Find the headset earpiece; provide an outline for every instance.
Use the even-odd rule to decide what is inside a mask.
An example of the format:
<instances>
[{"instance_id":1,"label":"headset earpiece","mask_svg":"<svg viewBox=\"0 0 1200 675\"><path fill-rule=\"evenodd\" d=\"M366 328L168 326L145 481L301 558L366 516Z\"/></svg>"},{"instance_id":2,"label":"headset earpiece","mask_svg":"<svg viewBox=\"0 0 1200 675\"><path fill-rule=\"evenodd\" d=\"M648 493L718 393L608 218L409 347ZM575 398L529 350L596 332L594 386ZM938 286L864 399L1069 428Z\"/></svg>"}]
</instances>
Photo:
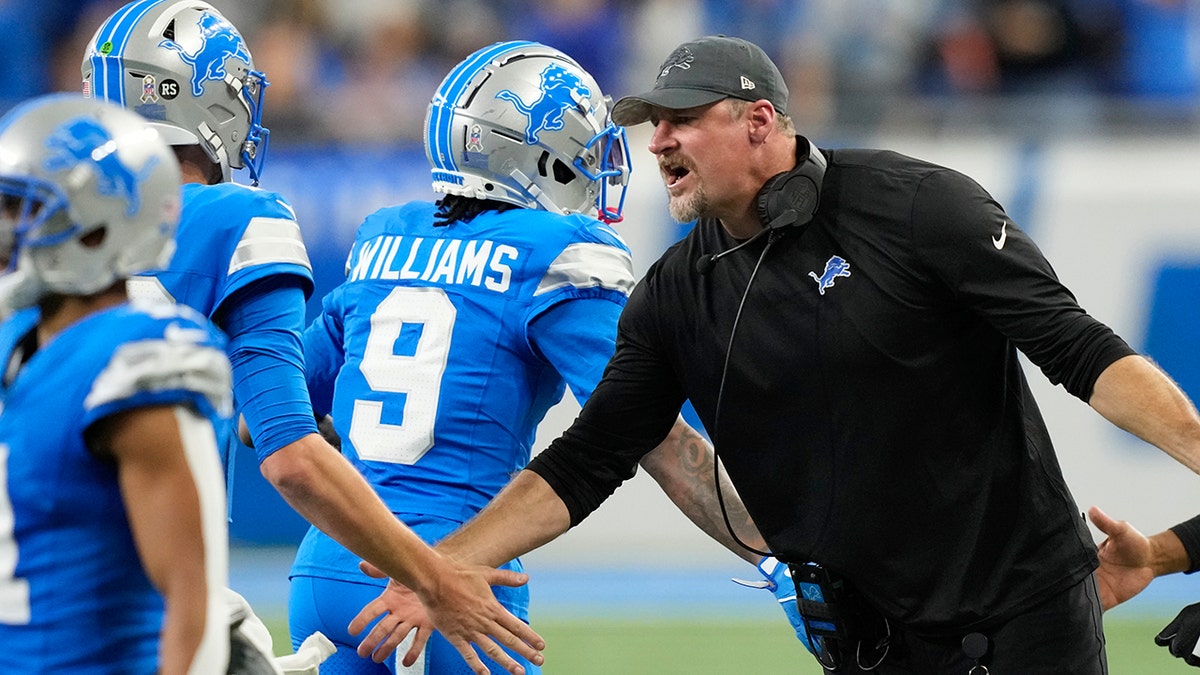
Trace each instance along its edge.
<instances>
[{"instance_id":1,"label":"headset earpiece","mask_svg":"<svg viewBox=\"0 0 1200 675\"><path fill-rule=\"evenodd\" d=\"M806 224L812 219L820 200L820 191L826 167L826 160L816 147L803 137L797 137L797 141L804 146L804 159L792 170L775 175L766 181L756 197L756 211L761 222L769 229Z\"/></svg>"}]
</instances>

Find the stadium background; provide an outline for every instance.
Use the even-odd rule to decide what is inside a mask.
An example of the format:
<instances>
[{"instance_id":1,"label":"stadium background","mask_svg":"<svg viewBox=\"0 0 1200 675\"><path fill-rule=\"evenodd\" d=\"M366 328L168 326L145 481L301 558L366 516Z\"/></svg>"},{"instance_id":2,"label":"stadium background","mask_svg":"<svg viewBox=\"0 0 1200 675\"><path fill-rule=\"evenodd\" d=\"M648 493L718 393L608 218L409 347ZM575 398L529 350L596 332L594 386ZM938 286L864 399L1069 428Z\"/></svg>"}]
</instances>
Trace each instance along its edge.
<instances>
[{"instance_id":1,"label":"stadium background","mask_svg":"<svg viewBox=\"0 0 1200 675\"><path fill-rule=\"evenodd\" d=\"M419 135L426 102L443 74L466 53L499 39L538 39L572 54L616 97L648 87L654 70L674 45L695 35L720 32L751 38L771 53L792 85L791 113L801 131L823 147L887 147L962 170L983 184L1037 241L1083 306L1164 366L1196 400L1200 395L1200 5L1196 0L467 0L214 0L245 35L259 67L271 78L264 121L274 132L263 186L292 200L309 246L318 288L308 308L315 314L321 294L337 283L356 223L377 206L432 196ZM580 527L525 559L533 575L534 623L626 621L685 625L764 626L780 659L769 672L798 672L791 660L812 667L791 641L769 596L730 584L730 576L752 577L752 570L705 538L671 506L646 476L638 475ZM1095 504L1151 533L1200 511L1200 480L1157 451L1118 431L1031 368L1029 374L1080 509ZM80 54L92 30L120 3L112 0L0 0L0 28L6 36L5 58L0 60L0 109L43 91L78 90ZM284 614L287 564L304 524L261 479L249 453L241 453L234 472L232 583L275 623ZM633 248L639 273L682 232L668 217L643 127L630 130L635 170L621 232ZM1141 645L1184 604L1200 600L1200 585L1188 576L1160 579L1142 596L1105 616L1111 626L1136 626L1132 637ZM1153 646L1147 659L1116 673L1188 672ZM571 420L578 406L566 400L543 423L538 448ZM625 655L627 672L668 672L639 668L637 645L610 642L595 649ZM680 656L673 672L720 672L715 665ZM758 649L740 632L724 649Z\"/></svg>"}]
</instances>

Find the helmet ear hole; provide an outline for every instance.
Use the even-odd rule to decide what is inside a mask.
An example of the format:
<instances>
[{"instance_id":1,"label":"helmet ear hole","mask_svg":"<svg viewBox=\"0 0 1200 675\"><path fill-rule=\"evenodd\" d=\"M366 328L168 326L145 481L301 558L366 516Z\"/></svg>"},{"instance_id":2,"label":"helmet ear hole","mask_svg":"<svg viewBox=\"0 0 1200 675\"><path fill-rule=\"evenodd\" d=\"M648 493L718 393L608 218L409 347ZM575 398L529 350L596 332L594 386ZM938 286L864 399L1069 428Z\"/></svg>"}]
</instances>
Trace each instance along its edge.
<instances>
[{"instance_id":1,"label":"helmet ear hole","mask_svg":"<svg viewBox=\"0 0 1200 675\"><path fill-rule=\"evenodd\" d=\"M80 237L80 243L86 248L97 248L103 245L106 238L108 229L107 226L102 224Z\"/></svg>"},{"instance_id":2,"label":"helmet ear hole","mask_svg":"<svg viewBox=\"0 0 1200 675\"><path fill-rule=\"evenodd\" d=\"M543 177L547 177L548 174L546 166L550 155L548 151L543 151L540 156L537 163L538 174Z\"/></svg>"},{"instance_id":3,"label":"helmet ear hole","mask_svg":"<svg viewBox=\"0 0 1200 675\"><path fill-rule=\"evenodd\" d=\"M576 174L574 170L570 168L567 164L556 158L553 165L554 179L561 184L568 184L576 178Z\"/></svg>"}]
</instances>

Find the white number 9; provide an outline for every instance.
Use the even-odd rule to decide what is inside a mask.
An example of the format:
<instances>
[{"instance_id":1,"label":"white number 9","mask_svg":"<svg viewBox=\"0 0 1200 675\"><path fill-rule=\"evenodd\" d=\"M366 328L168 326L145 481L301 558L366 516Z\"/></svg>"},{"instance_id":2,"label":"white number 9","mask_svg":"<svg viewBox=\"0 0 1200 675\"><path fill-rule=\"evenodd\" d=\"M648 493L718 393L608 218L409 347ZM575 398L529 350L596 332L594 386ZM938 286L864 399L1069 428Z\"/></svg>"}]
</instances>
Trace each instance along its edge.
<instances>
[{"instance_id":1,"label":"white number 9","mask_svg":"<svg viewBox=\"0 0 1200 675\"><path fill-rule=\"evenodd\" d=\"M371 315L371 328L359 368L372 392L401 393L406 394L401 425L382 423L383 402L358 399L354 403L349 436L361 460L408 464L414 464L432 447L441 383L446 368L457 311L443 289L431 287L419 288L398 287L392 290ZM419 324L423 328L412 356L396 355L394 347L405 324Z\"/></svg>"}]
</instances>

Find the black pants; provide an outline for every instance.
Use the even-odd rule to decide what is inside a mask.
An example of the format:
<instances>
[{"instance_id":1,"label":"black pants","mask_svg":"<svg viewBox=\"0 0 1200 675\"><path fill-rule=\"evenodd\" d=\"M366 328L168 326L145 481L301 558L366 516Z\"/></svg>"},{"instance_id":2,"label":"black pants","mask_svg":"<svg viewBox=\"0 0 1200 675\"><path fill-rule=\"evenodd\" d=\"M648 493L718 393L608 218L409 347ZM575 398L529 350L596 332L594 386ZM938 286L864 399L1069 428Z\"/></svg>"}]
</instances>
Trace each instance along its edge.
<instances>
[{"instance_id":1,"label":"black pants","mask_svg":"<svg viewBox=\"0 0 1200 675\"><path fill-rule=\"evenodd\" d=\"M981 662L991 675L1108 675L1102 620L1102 611L1094 575L985 633L991 647ZM866 672L850 662L838 674L870 672L874 675L967 675L975 663L962 652L961 637L950 639L929 639L918 636L892 625L892 645L888 655L878 667Z\"/></svg>"}]
</instances>

